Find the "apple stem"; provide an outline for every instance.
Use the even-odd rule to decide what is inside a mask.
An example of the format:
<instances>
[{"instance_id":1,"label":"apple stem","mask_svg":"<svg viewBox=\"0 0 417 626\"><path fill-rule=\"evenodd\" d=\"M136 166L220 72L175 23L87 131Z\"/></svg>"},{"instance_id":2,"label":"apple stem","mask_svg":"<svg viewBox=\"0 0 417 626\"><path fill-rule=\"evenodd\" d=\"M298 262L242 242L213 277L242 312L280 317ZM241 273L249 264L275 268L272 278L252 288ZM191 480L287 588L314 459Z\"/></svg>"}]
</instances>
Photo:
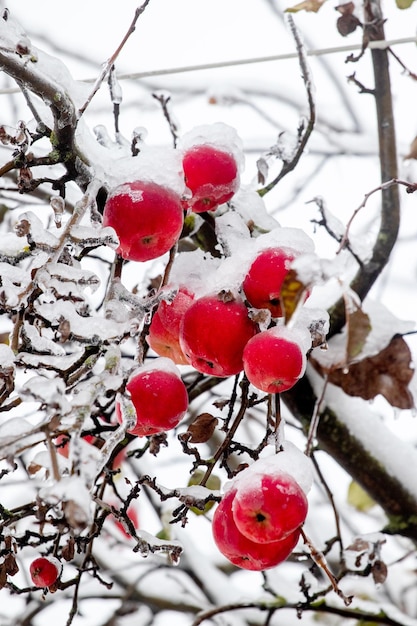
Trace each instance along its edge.
<instances>
[{"instance_id":1,"label":"apple stem","mask_svg":"<svg viewBox=\"0 0 417 626\"><path fill-rule=\"evenodd\" d=\"M303 527L300 530L304 543L309 547L310 555L315 564L325 573L329 580L334 592L343 600L345 606L349 606L352 602L353 596L346 596L340 588L337 579L331 571L329 566L323 553L316 548L309 537L304 532Z\"/></svg>"}]
</instances>

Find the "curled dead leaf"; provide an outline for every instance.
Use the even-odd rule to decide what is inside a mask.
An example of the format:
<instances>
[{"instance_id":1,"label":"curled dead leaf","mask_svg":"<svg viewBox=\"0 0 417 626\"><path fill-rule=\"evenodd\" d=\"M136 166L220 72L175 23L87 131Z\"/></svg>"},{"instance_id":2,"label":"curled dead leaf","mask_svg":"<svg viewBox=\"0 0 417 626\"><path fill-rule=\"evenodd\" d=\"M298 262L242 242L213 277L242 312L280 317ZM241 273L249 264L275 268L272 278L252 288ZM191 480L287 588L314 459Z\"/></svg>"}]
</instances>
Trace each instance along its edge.
<instances>
[{"instance_id":1,"label":"curled dead leaf","mask_svg":"<svg viewBox=\"0 0 417 626\"><path fill-rule=\"evenodd\" d=\"M352 364L347 368L334 369L328 372L328 382L341 387L346 394L361 397L366 400L371 400L380 394L388 401L391 406L403 409L414 409L414 399L408 386L414 374L410 349L401 335L395 335L386 347L377 354Z\"/></svg>"},{"instance_id":2,"label":"curled dead leaf","mask_svg":"<svg viewBox=\"0 0 417 626\"><path fill-rule=\"evenodd\" d=\"M187 430L187 436L188 440L192 443L203 443L209 440L213 434L216 426L218 422L218 419L208 413L202 413L190 424Z\"/></svg>"}]
</instances>

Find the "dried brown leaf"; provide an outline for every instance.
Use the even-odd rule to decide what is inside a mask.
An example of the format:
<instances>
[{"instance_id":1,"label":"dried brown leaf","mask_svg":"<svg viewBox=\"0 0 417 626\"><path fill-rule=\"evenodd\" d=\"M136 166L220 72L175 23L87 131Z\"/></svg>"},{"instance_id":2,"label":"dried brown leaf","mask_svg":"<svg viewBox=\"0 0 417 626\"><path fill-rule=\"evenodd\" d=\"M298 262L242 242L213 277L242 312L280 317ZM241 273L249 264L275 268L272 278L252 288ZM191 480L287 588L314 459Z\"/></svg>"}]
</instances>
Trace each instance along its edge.
<instances>
[{"instance_id":1,"label":"dried brown leaf","mask_svg":"<svg viewBox=\"0 0 417 626\"><path fill-rule=\"evenodd\" d=\"M347 359L347 363L351 363L355 358L359 356L363 348L367 338L372 328L369 316L361 309L359 308L349 313L347 310L347 334L348 332L346 353Z\"/></svg>"},{"instance_id":2,"label":"dried brown leaf","mask_svg":"<svg viewBox=\"0 0 417 626\"><path fill-rule=\"evenodd\" d=\"M379 585L384 583L387 577L388 573L388 569L385 563L380 560L376 560L372 565L371 570L374 582Z\"/></svg>"},{"instance_id":3,"label":"dried brown leaf","mask_svg":"<svg viewBox=\"0 0 417 626\"><path fill-rule=\"evenodd\" d=\"M218 419L208 413L202 413L196 418L192 424L190 424L187 430L188 437L188 441L192 443L203 443L209 440L213 434L216 426L218 422Z\"/></svg>"},{"instance_id":4,"label":"dried brown leaf","mask_svg":"<svg viewBox=\"0 0 417 626\"><path fill-rule=\"evenodd\" d=\"M366 400L370 400L381 394L392 406L402 409L409 409L414 408L414 401L408 386L414 374L414 370L411 365L412 359L410 349L401 335L395 335L384 349L377 354L350 365L348 370L340 369L330 371L328 375L329 382L341 387L348 395L361 397Z\"/></svg>"}]
</instances>

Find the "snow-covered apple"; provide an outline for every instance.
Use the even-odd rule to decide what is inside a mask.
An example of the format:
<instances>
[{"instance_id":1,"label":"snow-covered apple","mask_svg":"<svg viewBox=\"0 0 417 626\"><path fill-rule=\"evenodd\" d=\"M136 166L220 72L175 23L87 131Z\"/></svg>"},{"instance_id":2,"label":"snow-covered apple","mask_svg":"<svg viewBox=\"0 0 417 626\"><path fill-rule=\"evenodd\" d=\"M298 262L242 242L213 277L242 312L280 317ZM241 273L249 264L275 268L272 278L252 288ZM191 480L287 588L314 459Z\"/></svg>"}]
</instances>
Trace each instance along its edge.
<instances>
[{"instance_id":1,"label":"snow-covered apple","mask_svg":"<svg viewBox=\"0 0 417 626\"><path fill-rule=\"evenodd\" d=\"M33 560L30 565L29 570L32 581L35 586L41 588L49 587L56 582L61 573L62 565L55 557L48 556L50 557L39 557Z\"/></svg>"},{"instance_id":2,"label":"snow-covered apple","mask_svg":"<svg viewBox=\"0 0 417 626\"><path fill-rule=\"evenodd\" d=\"M238 189L239 181L238 165L233 154L210 144L193 145L183 155L183 167L186 185L191 193L191 197L185 201L185 206L198 213L210 210L214 210L217 206L230 200Z\"/></svg>"},{"instance_id":3,"label":"snow-covered apple","mask_svg":"<svg viewBox=\"0 0 417 626\"><path fill-rule=\"evenodd\" d=\"M285 326L276 326L259 333L248 341L243 352L243 364L245 373L250 382L260 390L269 393L280 393L289 389L303 376L306 366L306 353L311 346L311 335L305 328L289 328Z\"/></svg>"},{"instance_id":4,"label":"snow-covered apple","mask_svg":"<svg viewBox=\"0 0 417 626\"><path fill-rule=\"evenodd\" d=\"M180 328L180 344L184 353L191 364L197 371L219 377L225 377L237 374L243 369L242 355L245 345L257 333L257 325L249 318L247 308L241 300L225 297L221 294L203 296L193 302L183 316Z\"/></svg>"},{"instance_id":5,"label":"snow-covered apple","mask_svg":"<svg viewBox=\"0 0 417 626\"><path fill-rule=\"evenodd\" d=\"M214 513L212 524L212 531L214 540L220 552L231 562L238 567L249 570L259 571L271 568L286 560L297 544L300 534L300 528L295 530L285 538L281 540L264 543L253 541L240 532L236 524L233 512L233 504L236 494L236 490L230 489L224 495Z\"/></svg>"},{"instance_id":6,"label":"snow-covered apple","mask_svg":"<svg viewBox=\"0 0 417 626\"><path fill-rule=\"evenodd\" d=\"M124 259L135 261L145 261L156 258L168 252L178 239L182 230L184 214L180 196L174 191L154 182L137 180L132 182L126 182L114 188L108 196L103 213L103 225L111 227L115 230L119 240L117 251Z\"/></svg>"},{"instance_id":7,"label":"snow-covered apple","mask_svg":"<svg viewBox=\"0 0 417 626\"><path fill-rule=\"evenodd\" d=\"M136 424L128 433L138 436L146 436L172 429L178 424L187 411L188 405L188 395L186 387L181 378L179 370L169 358L160 357L136 370L129 379L126 388L136 412ZM116 402L116 416L119 422L122 422L122 409Z\"/></svg>"},{"instance_id":8,"label":"snow-covered apple","mask_svg":"<svg viewBox=\"0 0 417 626\"><path fill-rule=\"evenodd\" d=\"M250 305L259 309L268 309L271 313L272 317L276 318L284 315L281 300L281 288L288 273L292 262L297 256L297 252L291 248L277 247L263 249L256 257L252 263L243 282L243 290Z\"/></svg>"},{"instance_id":9,"label":"snow-covered apple","mask_svg":"<svg viewBox=\"0 0 417 626\"><path fill-rule=\"evenodd\" d=\"M189 363L181 348L179 340L180 326L181 320L185 312L193 302L193 295L184 288L180 288L177 293L171 301L162 300L158 306L152 318L147 339L148 344L158 355L172 359L177 364L186 364Z\"/></svg>"},{"instance_id":10,"label":"snow-covered apple","mask_svg":"<svg viewBox=\"0 0 417 626\"><path fill-rule=\"evenodd\" d=\"M305 493L293 477L283 472L260 475L252 472L251 478L244 483L238 484L232 507L234 522L241 533L251 540L262 543L267 543L284 539L291 534L304 523L308 509L308 503Z\"/></svg>"}]
</instances>

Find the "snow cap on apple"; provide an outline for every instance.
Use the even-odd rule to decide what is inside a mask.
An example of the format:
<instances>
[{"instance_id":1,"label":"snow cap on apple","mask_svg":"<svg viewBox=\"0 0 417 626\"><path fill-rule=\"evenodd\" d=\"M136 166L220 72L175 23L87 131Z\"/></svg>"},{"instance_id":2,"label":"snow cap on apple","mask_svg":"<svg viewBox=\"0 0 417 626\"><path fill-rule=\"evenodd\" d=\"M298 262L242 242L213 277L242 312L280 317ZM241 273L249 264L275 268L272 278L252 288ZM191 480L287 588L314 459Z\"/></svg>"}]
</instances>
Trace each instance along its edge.
<instances>
[{"instance_id":1,"label":"snow cap on apple","mask_svg":"<svg viewBox=\"0 0 417 626\"><path fill-rule=\"evenodd\" d=\"M190 195L184 198L184 206L197 213L215 209L232 198L239 186L240 176L239 170L243 159L242 145L235 129L221 122L210 125L204 125L196 127L183 136L181 143L181 148L183 152L183 161L184 179Z\"/></svg>"}]
</instances>

